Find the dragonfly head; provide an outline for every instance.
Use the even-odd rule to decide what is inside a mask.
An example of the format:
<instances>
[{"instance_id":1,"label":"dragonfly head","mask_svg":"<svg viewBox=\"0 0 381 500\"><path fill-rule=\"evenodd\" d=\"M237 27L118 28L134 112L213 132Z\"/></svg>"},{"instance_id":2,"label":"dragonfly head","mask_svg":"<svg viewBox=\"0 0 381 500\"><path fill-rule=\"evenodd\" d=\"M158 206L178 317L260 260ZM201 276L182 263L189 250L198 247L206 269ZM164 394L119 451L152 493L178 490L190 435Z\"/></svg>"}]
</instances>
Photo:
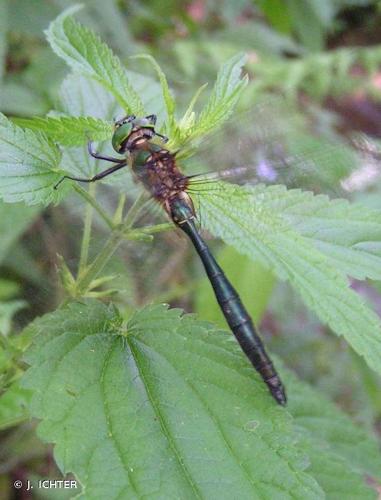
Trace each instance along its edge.
<instances>
[{"instance_id":1,"label":"dragonfly head","mask_svg":"<svg viewBox=\"0 0 381 500\"><path fill-rule=\"evenodd\" d=\"M126 152L130 152L134 149L143 147L141 146L155 136L155 125L156 117L154 121L151 116L143 118L138 118L133 115L129 115L115 122L115 129L112 138L112 145L115 151L121 154Z\"/></svg>"}]
</instances>

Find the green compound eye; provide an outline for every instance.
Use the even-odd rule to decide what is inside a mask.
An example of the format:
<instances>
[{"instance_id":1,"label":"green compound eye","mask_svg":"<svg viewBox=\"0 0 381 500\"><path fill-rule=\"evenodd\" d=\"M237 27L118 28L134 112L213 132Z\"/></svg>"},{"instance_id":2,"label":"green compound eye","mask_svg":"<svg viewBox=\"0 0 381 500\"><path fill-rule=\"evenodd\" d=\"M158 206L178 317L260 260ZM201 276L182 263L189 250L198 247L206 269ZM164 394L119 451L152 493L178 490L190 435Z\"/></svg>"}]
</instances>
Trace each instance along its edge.
<instances>
[{"instance_id":1,"label":"green compound eye","mask_svg":"<svg viewBox=\"0 0 381 500\"><path fill-rule=\"evenodd\" d=\"M112 140L112 145L115 151L119 152L122 146L122 144L127 138L130 134L134 125L130 122L121 125L117 127L113 135Z\"/></svg>"}]
</instances>

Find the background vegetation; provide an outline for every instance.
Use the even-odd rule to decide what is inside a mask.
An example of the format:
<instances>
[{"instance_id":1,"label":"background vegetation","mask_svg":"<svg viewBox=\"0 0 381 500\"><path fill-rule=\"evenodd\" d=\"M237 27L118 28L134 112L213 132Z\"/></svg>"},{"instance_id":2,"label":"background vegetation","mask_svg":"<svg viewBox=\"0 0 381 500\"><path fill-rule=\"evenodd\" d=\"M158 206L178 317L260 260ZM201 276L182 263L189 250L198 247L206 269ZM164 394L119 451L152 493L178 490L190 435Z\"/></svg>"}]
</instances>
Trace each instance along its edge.
<instances>
[{"instance_id":1,"label":"background vegetation","mask_svg":"<svg viewBox=\"0 0 381 500\"><path fill-rule=\"evenodd\" d=\"M181 117L195 91L207 81L210 86L200 96L200 110L205 103L222 64L241 51L249 54L245 67L250 80L239 104L243 110L256 103L251 124L239 118L261 147L261 140L287 141L291 155L313 165L293 185L344 196L365 206L362 213L342 213L340 245L349 234L361 241L372 258L337 255L335 266L352 277L351 284L370 308L381 314L380 284L365 276L380 280L380 228L366 210L381 209L381 188L378 141L381 131L380 84L380 3L361 0L255 1L92 1L74 17L100 35L128 67L128 77L149 111L157 113L163 122L166 102L150 61L129 57L143 53L152 55L166 73ZM76 270L98 255L107 236L107 226L75 192L57 206L0 203L0 440L0 498L66 498L74 491L15 491L13 480L61 477L60 470L90 476L85 456L78 451L81 440L88 449L97 444L89 429L102 423L88 409L98 407L95 396L85 404L89 420L71 419L57 425L56 412L66 411L78 388L72 372L78 361L71 360L56 377L66 383L64 396L56 384L49 388L51 399L31 396L42 391L40 378L49 378L49 364L59 363L60 350L50 341L62 334L62 325L80 324L84 298L104 301L91 307L92 331L84 323L83 336L99 334L102 324L115 333L124 319L143 306L165 302L226 328L190 244L172 231L159 232L153 239L131 236L108 263L103 275L110 278L80 290L69 281ZM213 498L231 492L221 479L222 471L238 482L233 489L239 498L250 498L250 491L273 498L284 493L268 470L273 469L281 485L287 483L286 497L313 498L374 498L380 487L381 459L378 451L381 413L380 378L342 337L338 337L324 324L313 314L288 284L277 280L267 267L237 254L234 248L209 240L221 264L242 295L270 348L295 375L281 368L291 392L290 417L278 413L270 401L258 402L258 414L253 410L251 373L237 350L231 358L223 340L207 350L195 346L177 382L154 396L180 408L189 404L190 390L184 381L192 380L195 368L200 368L198 383L213 413L230 422L225 430L250 472L241 480L234 460L223 462L225 469L212 466L208 483L215 485L198 492L173 470L173 488L165 491L167 499L182 490L185 498ZM51 110L110 119L117 110L114 97L106 94L98 84L69 73L66 62L52 53L43 31L72 1L6 0L0 1L0 110L17 124L43 130L44 122L28 123L25 118L45 115ZM181 321L176 310L166 316L165 307L157 305L135 314L129 324L138 332L151 321L149 342L156 342L155 329L165 315L168 352L158 343L156 352L175 356L184 350L184 339L174 334L181 328L196 334L199 325L187 316ZM131 207L138 187L118 175L97 190L98 202L106 213L115 212L116 222L121 201ZM118 470L107 449L102 449L104 477L110 477L107 484L88 481L87 498L117 496ZM124 361L116 349L108 390L123 401L122 425L132 420L123 393ZM199 358L215 359L222 350L222 365L235 367L225 381L231 398L229 408L217 388L221 372L214 367L204 374ZM72 173L89 175L93 166L83 149L66 149L63 163ZM199 424L179 411L163 418L185 421L184 435L191 439ZM244 435L254 447L245 456L242 436L232 424L241 405ZM122 428L121 448L136 440L136 432L149 436L150 429ZM37 317L56 310L71 295L82 302L27 325ZM94 217L90 248L83 250L83 223ZM55 130L53 140L72 146L78 136ZM202 438L215 450L221 442L212 429ZM139 449L150 445L160 461L160 441L139 441ZM273 105L269 94L285 95L288 108ZM83 361L83 380L97 380L98 375ZM45 420L37 438L31 414ZM29 364L36 369L23 385L20 380ZM0 178L0 193L10 201L9 189ZM39 332L43 334L26 356L25 349ZM171 371L162 374L159 365L155 376L176 380ZM204 225L213 233L213 225L205 211ZM146 460L137 449L129 460ZM208 326L203 322L203 341L208 344ZM100 359L106 353L94 342L93 347ZM119 316L106 306L111 301L119 308ZM207 171L214 158L206 148ZM200 479L205 463L192 472ZM381 365L375 351L371 366ZM54 462L52 447L45 442L57 442ZM291 214L299 227L301 213ZM154 498L157 493L147 488L144 492ZM282 458L273 462L272 449ZM312 239L314 226L304 232ZM148 472L158 466L144 463ZM69 185L57 195L63 199ZM262 391L258 380L253 390ZM220 239L229 239L221 229ZM190 458L184 449L184 463Z\"/></svg>"}]
</instances>

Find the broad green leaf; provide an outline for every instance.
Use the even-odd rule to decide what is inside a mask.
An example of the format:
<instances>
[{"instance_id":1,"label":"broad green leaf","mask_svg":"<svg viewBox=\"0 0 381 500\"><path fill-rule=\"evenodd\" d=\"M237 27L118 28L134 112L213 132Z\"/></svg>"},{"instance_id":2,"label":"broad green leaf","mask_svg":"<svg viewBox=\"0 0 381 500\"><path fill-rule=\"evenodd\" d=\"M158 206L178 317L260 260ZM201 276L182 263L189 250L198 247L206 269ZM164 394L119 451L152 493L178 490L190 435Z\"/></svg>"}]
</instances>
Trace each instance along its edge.
<instances>
[{"instance_id":1,"label":"broad green leaf","mask_svg":"<svg viewBox=\"0 0 381 500\"><path fill-rule=\"evenodd\" d=\"M40 207L32 207L21 204L9 204L0 202L0 261L1 263L17 240L35 219L40 210Z\"/></svg>"},{"instance_id":2,"label":"broad green leaf","mask_svg":"<svg viewBox=\"0 0 381 500\"><path fill-rule=\"evenodd\" d=\"M63 116L49 116L47 117L35 117L30 119L24 118L20 118L13 120L16 124L22 127L37 131L42 131L51 139L66 146L73 146L85 144L90 140L97 141L102 141L110 139L114 130L113 124L90 116L85 117Z\"/></svg>"},{"instance_id":3,"label":"broad green leaf","mask_svg":"<svg viewBox=\"0 0 381 500\"><path fill-rule=\"evenodd\" d=\"M150 306L137 313L124 326L115 310L99 303L75 304L39 319L28 330L35 335L35 344L27 356L27 362L32 365L24 377L24 385L33 390L32 414L41 419L38 433L44 440L55 443L55 457L62 471L73 471L83 485L85 497L129 498L142 497L175 498L181 492L182 498L238 498L242 499L283 498L310 499L323 498L323 493L313 478L303 471L308 465L307 457L300 454L288 413L275 405L266 388L230 337L191 316L181 316L180 310L168 310L163 306Z\"/></svg>"},{"instance_id":4,"label":"broad green leaf","mask_svg":"<svg viewBox=\"0 0 381 500\"><path fill-rule=\"evenodd\" d=\"M281 374L288 388L290 412L295 416L294 430L284 411L273 406L264 388L231 336L189 316L181 317L179 311L153 305L136 313L124 327L115 311L99 303L75 304L37 320L28 330L35 338L35 344L27 357L31 366L23 382L34 391L32 413L43 419L38 430L41 437L56 444L55 454L62 471L74 471L84 487L84 497L105 495L109 498L150 495L169 498L181 491L184 498L205 497L238 498L376 498L375 493L366 481L367 476L376 481L381 477L381 457L376 440L354 424L331 403L283 369ZM318 479L321 489L307 472Z\"/></svg>"},{"instance_id":5,"label":"broad green leaf","mask_svg":"<svg viewBox=\"0 0 381 500\"><path fill-rule=\"evenodd\" d=\"M365 430L353 423L350 418L339 410L334 404L329 402L317 391L299 381L289 372L284 372L283 377L287 387L292 387L292 391L288 392L289 398L288 407L294 418L296 428L300 430L299 439L304 442L311 461L308 471L312 473L324 490L328 498L376 498L375 491L367 487L369 477L377 483L381 483L381 456L376 437L368 434Z\"/></svg>"},{"instance_id":6,"label":"broad green leaf","mask_svg":"<svg viewBox=\"0 0 381 500\"><path fill-rule=\"evenodd\" d=\"M103 43L95 33L74 20L71 15L78 11L79 6L73 6L66 10L51 23L46 33L49 43L58 56L63 58L72 69L76 72L96 80L115 96L117 101L126 112L130 112L139 116L144 114L144 109L141 99L129 81L124 68L119 60L107 45Z\"/></svg>"},{"instance_id":7,"label":"broad green leaf","mask_svg":"<svg viewBox=\"0 0 381 500\"><path fill-rule=\"evenodd\" d=\"M182 131L182 135L188 139L194 139L207 134L220 126L230 117L239 98L248 81L247 77L241 78L242 67L246 60L245 54L238 54L223 64L218 73L216 81L210 96L198 119L192 129Z\"/></svg>"},{"instance_id":8,"label":"broad green leaf","mask_svg":"<svg viewBox=\"0 0 381 500\"><path fill-rule=\"evenodd\" d=\"M0 430L3 430L27 420L29 417L28 407L29 407L32 394L30 390L20 387L18 382L14 382L0 397Z\"/></svg>"},{"instance_id":9,"label":"broad green leaf","mask_svg":"<svg viewBox=\"0 0 381 500\"><path fill-rule=\"evenodd\" d=\"M260 321L268 303L274 284L274 277L268 269L258 262L254 262L246 256L242 256L233 247L226 247L217 255L217 260L239 294L255 323ZM195 312L204 320L210 321L226 329L226 323L217 303L208 278L201 279L195 291Z\"/></svg>"},{"instance_id":10,"label":"broad green leaf","mask_svg":"<svg viewBox=\"0 0 381 500\"><path fill-rule=\"evenodd\" d=\"M350 203L344 199L337 199L331 200L325 195L314 196L313 193L297 190L287 190L280 186L271 190L265 204L276 213L281 213L289 225L309 241L330 260L332 265L344 273L358 279L370 278L377 280L381 279L381 212L364 207L360 204Z\"/></svg>"},{"instance_id":11,"label":"broad green leaf","mask_svg":"<svg viewBox=\"0 0 381 500\"><path fill-rule=\"evenodd\" d=\"M356 351L364 357L370 367L379 373L381 372L381 324L376 314L367 307L356 293L349 288L347 280L338 267L332 265L332 261L299 232L296 224L295 230L282 212L273 209L276 198L280 193L282 198L289 196L293 199L293 190L288 191L278 186L266 188L262 184L253 188L237 186L221 182L213 184L213 190L201 189L194 201L200 207L202 224L213 234L234 247L241 253L261 262L268 267L281 279L288 280L308 306L339 335L343 335ZM332 221L327 224L332 232L332 243L335 236ZM338 225L342 224L343 215L339 212ZM337 206L333 202L332 215ZM198 186L194 185L191 190L196 191Z\"/></svg>"},{"instance_id":12,"label":"broad green leaf","mask_svg":"<svg viewBox=\"0 0 381 500\"><path fill-rule=\"evenodd\" d=\"M4 115L0 114L0 196L4 201L11 202L23 201L27 204L46 204L59 201L64 190L58 191L53 190L53 186L59 179L61 174L57 171L61 156L59 149L42 133L29 130L24 130L10 122Z\"/></svg>"}]
</instances>

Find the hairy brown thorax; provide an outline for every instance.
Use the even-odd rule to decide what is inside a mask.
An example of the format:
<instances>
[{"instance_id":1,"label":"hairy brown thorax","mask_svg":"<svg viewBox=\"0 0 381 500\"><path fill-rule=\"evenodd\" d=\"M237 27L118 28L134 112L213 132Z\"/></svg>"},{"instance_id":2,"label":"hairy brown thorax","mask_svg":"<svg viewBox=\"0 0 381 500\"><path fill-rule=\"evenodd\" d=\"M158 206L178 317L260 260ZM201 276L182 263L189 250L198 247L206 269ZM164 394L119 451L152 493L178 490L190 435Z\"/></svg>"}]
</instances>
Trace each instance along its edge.
<instances>
[{"instance_id":1,"label":"hairy brown thorax","mask_svg":"<svg viewBox=\"0 0 381 500\"><path fill-rule=\"evenodd\" d=\"M133 160L132 163L132 168L139 181L143 183L146 188L157 201L169 212L170 203L174 200L180 198L189 197L185 192L188 185L188 178L181 172L176 163L175 154L154 144L150 144L148 148L142 144L140 148L136 148L132 153Z\"/></svg>"}]
</instances>

